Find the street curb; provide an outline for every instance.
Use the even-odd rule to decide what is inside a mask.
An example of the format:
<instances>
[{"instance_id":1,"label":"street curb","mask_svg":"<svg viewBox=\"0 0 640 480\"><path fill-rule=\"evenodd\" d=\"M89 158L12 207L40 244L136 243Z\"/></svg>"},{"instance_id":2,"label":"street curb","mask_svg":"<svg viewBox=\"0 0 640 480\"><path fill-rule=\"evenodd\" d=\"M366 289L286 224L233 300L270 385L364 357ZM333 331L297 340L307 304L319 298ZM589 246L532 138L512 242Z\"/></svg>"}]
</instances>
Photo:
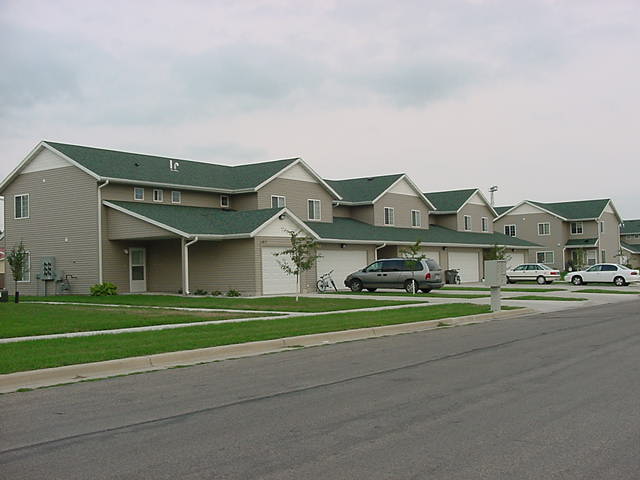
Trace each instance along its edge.
<instances>
[{"instance_id":1,"label":"street curb","mask_svg":"<svg viewBox=\"0 0 640 480\"><path fill-rule=\"evenodd\" d=\"M529 308L480 314L384 326L298 336L269 340L157 354L144 356L44 369L0 375L0 393L9 393L21 389L30 389L102 378L199 364L229 359L247 357L290 350L295 348L315 346L431 330L445 326L452 326L486 322L494 320L519 317L538 312Z\"/></svg>"}]
</instances>

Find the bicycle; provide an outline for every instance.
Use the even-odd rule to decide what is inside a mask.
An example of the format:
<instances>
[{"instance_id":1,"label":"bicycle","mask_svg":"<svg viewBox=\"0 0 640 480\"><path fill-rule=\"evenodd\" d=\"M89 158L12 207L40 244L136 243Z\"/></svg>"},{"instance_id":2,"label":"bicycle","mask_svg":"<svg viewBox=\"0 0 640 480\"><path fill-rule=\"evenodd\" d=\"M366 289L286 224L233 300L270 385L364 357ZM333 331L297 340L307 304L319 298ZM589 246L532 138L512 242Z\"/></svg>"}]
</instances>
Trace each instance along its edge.
<instances>
[{"instance_id":1,"label":"bicycle","mask_svg":"<svg viewBox=\"0 0 640 480\"><path fill-rule=\"evenodd\" d=\"M316 286L319 293L325 293L331 286L337 292L338 290L334 281L331 276L334 270L332 270L329 272L321 275L319 280L317 281Z\"/></svg>"}]
</instances>

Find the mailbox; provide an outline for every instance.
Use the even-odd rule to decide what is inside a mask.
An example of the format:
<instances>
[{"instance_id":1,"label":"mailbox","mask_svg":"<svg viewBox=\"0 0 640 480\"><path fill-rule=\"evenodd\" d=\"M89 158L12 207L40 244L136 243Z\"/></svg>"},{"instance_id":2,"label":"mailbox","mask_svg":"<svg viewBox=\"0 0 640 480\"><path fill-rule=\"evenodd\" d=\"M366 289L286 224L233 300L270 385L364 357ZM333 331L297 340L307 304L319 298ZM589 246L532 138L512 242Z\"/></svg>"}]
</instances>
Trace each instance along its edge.
<instances>
[{"instance_id":1,"label":"mailbox","mask_svg":"<svg viewBox=\"0 0 640 480\"><path fill-rule=\"evenodd\" d=\"M491 287L499 287L503 286L507 284L506 277L506 260L489 260L484 262L485 278L484 283Z\"/></svg>"}]
</instances>

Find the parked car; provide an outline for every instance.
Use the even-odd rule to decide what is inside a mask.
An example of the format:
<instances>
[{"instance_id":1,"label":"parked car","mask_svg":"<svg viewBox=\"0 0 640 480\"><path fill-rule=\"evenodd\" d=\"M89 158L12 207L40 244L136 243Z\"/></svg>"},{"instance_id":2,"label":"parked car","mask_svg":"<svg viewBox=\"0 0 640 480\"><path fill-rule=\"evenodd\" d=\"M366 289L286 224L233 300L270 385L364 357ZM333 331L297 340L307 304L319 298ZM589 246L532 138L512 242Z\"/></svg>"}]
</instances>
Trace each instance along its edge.
<instances>
[{"instance_id":1,"label":"parked car","mask_svg":"<svg viewBox=\"0 0 640 480\"><path fill-rule=\"evenodd\" d=\"M604 263L593 265L585 270L568 273L565 279L575 285L587 284L589 282L608 283L612 283L617 286L624 286L634 282L640 282L640 274L638 270L633 270L623 265Z\"/></svg>"},{"instance_id":2,"label":"parked car","mask_svg":"<svg viewBox=\"0 0 640 480\"><path fill-rule=\"evenodd\" d=\"M506 274L508 283L514 283L517 281L534 280L540 285L552 283L554 280L558 280L561 278L560 271L543 264L536 263L520 264L513 269L507 270Z\"/></svg>"},{"instance_id":3,"label":"parked car","mask_svg":"<svg viewBox=\"0 0 640 480\"><path fill-rule=\"evenodd\" d=\"M345 279L344 284L353 291L358 292L364 289L373 292L379 288L404 289L409 293L420 291L427 293L434 289L442 288L443 282L443 273L438 263L431 259L415 260L403 258L381 259L360 270L352 273Z\"/></svg>"}]
</instances>

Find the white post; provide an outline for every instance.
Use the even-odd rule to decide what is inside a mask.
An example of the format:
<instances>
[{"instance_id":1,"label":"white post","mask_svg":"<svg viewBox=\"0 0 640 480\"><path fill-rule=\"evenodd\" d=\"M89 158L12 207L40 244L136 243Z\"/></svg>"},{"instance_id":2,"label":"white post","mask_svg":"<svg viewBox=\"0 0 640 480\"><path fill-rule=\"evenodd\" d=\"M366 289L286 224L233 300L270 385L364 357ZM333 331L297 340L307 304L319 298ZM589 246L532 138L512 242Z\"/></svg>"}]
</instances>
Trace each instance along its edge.
<instances>
[{"instance_id":1,"label":"white post","mask_svg":"<svg viewBox=\"0 0 640 480\"><path fill-rule=\"evenodd\" d=\"M198 241L198 237L195 237L194 239L187 243L185 238L181 238L182 250L182 277L183 295L190 295L189 276L189 257L188 250L189 246L193 245Z\"/></svg>"}]
</instances>

